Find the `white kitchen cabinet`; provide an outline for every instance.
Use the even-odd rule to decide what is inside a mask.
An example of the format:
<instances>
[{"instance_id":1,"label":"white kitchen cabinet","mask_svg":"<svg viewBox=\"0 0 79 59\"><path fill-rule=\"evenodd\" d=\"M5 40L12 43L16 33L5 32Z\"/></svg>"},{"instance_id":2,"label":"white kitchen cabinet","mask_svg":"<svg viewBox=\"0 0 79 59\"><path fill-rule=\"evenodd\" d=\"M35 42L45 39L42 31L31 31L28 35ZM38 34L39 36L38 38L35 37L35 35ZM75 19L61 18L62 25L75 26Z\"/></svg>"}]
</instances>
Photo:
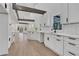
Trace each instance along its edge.
<instances>
[{"instance_id":1,"label":"white kitchen cabinet","mask_svg":"<svg viewBox=\"0 0 79 59\"><path fill-rule=\"evenodd\" d=\"M39 32L35 31L37 32L33 31L35 32L28 32L27 36L28 34L28 37L27 38L31 40L36 40L40 42L44 42L44 33Z\"/></svg>"},{"instance_id":2,"label":"white kitchen cabinet","mask_svg":"<svg viewBox=\"0 0 79 59\"><path fill-rule=\"evenodd\" d=\"M79 39L78 38L68 37L64 37L64 55L67 56L79 56Z\"/></svg>"},{"instance_id":3,"label":"white kitchen cabinet","mask_svg":"<svg viewBox=\"0 0 79 59\"><path fill-rule=\"evenodd\" d=\"M60 4L60 10L61 10L59 15L61 16L61 23L63 24L70 23L74 23L79 22L78 18L79 20L79 15L78 17L79 13L79 4L77 3L69 3L71 4L66 3L64 4Z\"/></svg>"},{"instance_id":4,"label":"white kitchen cabinet","mask_svg":"<svg viewBox=\"0 0 79 59\"><path fill-rule=\"evenodd\" d=\"M50 33L45 33L44 36L44 42L45 46L49 47L50 49L51 43L50 42L51 38Z\"/></svg>"},{"instance_id":5,"label":"white kitchen cabinet","mask_svg":"<svg viewBox=\"0 0 79 59\"><path fill-rule=\"evenodd\" d=\"M70 42L66 42L65 40L64 45L64 53L65 51L64 56L66 52L67 53L67 52L72 55L74 56L78 56L79 54L79 45L77 44L72 43ZM65 55L69 56L67 54Z\"/></svg>"},{"instance_id":6,"label":"white kitchen cabinet","mask_svg":"<svg viewBox=\"0 0 79 59\"><path fill-rule=\"evenodd\" d=\"M60 9L61 9L60 13L61 11L60 17L61 15L61 22L62 24L67 23L67 20L66 20L68 16L68 4L66 2L65 4L61 4Z\"/></svg>"},{"instance_id":7,"label":"white kitchen cabinet","mask_svg":"<svg viewBox=\"0 0 79 59\"><path fill-rule=\"evenodd\" d=\"M75 56L76 54L71 51L72 50L64 49L64 56Z\"/></svg>"},{"instance_id":8,"label":"white kitchen cabinet","mask_svg":"<svg viewBox=\"0 0 79 59\"><path fill-rule=\"evenodd\" d=\"M79 3L72 3L70 4L69 5L69 23L79 22Z\"/></svg>"},{"instance_id":9,"label":"white kitchen cabinet","mask_svg":"<svg viewBox=\"0 0 79 59\"><path fill-rule=\"evenodd\" d=\"M60 55L63 55L63 39L56 37L56 35L50 34L45 34L45 37L44 42L45 46L46 46L52 50L53 51ZM62 38L63 38L63 37L62 36Z\"/></svg>"},{"instance_id":10,"label":"white kitchen cabinet","mask_svg":"<svg viewBox=\"0 0 79 59\"><path fill-rule=\"evenodd\" d=\"M52 39L52 43L54 43L54 48L53 46L54 51L60 55L63 55L63 36L53 35ZM54 37L54 38L53 39L53 37Z\"/></svg>"},{"instance_id":11,"label":"white kitchen cabinet","mask_svg":"<svg viewBox=\"0 0 79 59\"><path fill-rule=\"evenodd\" d=\"M27 38L30 39L31 39L31 32L28 31L27 34L28 32L27 36L28 34Z\"/></svg>"},{"instance_id":12,"label":"white kitchen cabinet","mask_svg":"<svg viewBox=\"0 0 79 59\"><path fill-rule=\"evenodd\" d=\"M35 33L34 32L30 32L29 37L30 35L29 39L34 40L35 40L34 36L35 38Z\"/></svg>"},{"instance_id":13,"label":"white kitchen cabinet","mask_svg":"<svg viewBox=\"0 0 79 59\"><path fill-rule=\"evenodd\" d=\"M40 42L44 42L44 33L40 33Z\"/></svg>"},{"instance_id":14,"label":"white kitchen cabinet","mask_svg":"<svg viewBox=\"0 0 79 59\"><path fill-rule=\"evenodd\" d=\"M79 39L77 38L68 37L64 37L64 40L75 44L79 44Z\"/></svg>"}]
</instances>

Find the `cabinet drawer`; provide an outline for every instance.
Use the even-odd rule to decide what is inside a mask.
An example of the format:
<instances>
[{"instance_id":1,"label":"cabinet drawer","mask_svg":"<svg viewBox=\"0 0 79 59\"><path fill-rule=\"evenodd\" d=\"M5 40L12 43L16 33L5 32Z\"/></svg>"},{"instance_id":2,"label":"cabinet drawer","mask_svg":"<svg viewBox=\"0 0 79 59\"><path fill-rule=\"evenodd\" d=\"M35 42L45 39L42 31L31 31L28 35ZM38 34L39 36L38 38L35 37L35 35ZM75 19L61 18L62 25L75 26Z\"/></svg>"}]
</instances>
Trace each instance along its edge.
<instances>
[{"instance_id":1,"label":"cabinet drawer","mask_svg":"<svg viewBox=\"0 0 79 59\"><path fill-rule=\"evenodd\" d=\"M68 37L64 37L64 40L67 41L71 42L75 44L79 44L79 39Z\"/></svg>"},{"instance_id":2,"label":"cabinet drawer","mask_svg":"<svg viewBox=\"0 0 79 59\"><path fill-rule=\"evenodd\" d=\"M76 54L79 54L79 45L69 42L66 42L65 40L64 45L64 49L67 49L71 51Z\"/></svg>"},{"instance_id":3,"label":"cabinet drawer","mask_svg":"<svg viewBox=\"0 0 79 59\"><path fill-rule=\"evenodd\" d=\"M79 53L77 53L68 49L64 49L64 56L79 56Z\"/></svg>"},{"instance_id":4,"label":"cabinet drawer","mask_svg":"<svg viewBox=\"0 0 79 59\"><path fill-rule=\"evenodd\" d=\"M49 34L45 34L45 36L44 40L48 40L48 42L51 38L51 35Z\"/></svg>"},{"instance_id":5,"label":"cabinet drawer","mask_svg":"<svg viewBox=\"0 0 79 59\"><path fill-rule=\"evenodd\" d=\"M63 36L59 35L55 35L55 38L58 39L59 39L63 40Z\"/></svg>"},{"instance_id":6,"label":"cabinet drawer","mask_svg":"<svg viewBox=\"0 0 79 59\"><path fill-rule=\"evenodd\" d=\"M76 56L76 54L69 50L65 49L64 50L64 56Z\"/></svg>"},{"instance_id":7,"label":"cabinet drawer","mask_svg":"<svg viewBox=\"0 0 79 59\"><path fill-rule=\"evenodd\" d=\"M45 45L49 45L50 41L51 41L51 37L50 34L45 34L44 37L44 43Z\"/></svg>"},{"instance_id":8,"label":"cabinet drawer","mask_svg":"<svg viewBox=\"0 0 79 59\"><path fill-rule=\"evenodd\" d=\"M63 55L63 49L64 51L63 46L63 40L57 39L55 39L55 46L56 50L55 48L56 52L58 52L58 54Z\"/></svg>"}]
</instances>

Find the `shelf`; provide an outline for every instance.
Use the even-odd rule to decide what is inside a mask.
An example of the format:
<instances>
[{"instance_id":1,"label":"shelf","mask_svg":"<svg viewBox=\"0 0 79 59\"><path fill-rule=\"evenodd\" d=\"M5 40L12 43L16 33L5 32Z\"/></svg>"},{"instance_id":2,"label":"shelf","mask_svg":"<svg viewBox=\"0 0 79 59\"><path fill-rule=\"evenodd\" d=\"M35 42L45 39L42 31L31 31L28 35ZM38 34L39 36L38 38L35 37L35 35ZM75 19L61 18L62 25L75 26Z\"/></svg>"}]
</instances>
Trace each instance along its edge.
<instances>
[{"instance_id":1,"label":"shelf","mask_svg":"<svg viewBox=\"0 0 79 59\"><path fill-rule=\"evenodd\" d=\"M46 13L46 11L41 10L29 7L28 7L17 5L14 3L13 4L13 9L21 11L29 12L33 13L42 14Z\"/></svg>"}]
</instances>

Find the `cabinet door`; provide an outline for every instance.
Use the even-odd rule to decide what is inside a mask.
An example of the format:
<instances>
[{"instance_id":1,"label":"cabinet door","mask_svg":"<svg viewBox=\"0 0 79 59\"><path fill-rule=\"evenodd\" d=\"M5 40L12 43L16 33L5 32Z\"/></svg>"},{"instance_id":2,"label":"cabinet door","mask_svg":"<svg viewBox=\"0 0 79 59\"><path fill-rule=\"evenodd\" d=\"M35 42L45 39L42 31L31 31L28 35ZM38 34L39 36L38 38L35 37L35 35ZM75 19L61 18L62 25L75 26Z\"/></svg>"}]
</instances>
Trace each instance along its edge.
<instances>
[{"instance_id":1,"label":"cabinet door","mask_svg":"<svg viewBox=\"0 0 79 59\"><path fill-rule=\"evenodd\" d=\"M60 9L61 7L61 16L60 14L61 18L61 23L67 23L68 11L67 6L68 8L68 4L66 3L63 4L62 3Z\"/></svg>"},{"instance_id":2,"label":"cabinet door","mask_svg":"<svg viewBox=\"0 0 79 59\"><path fill-rule=\"evenodd\" d=\"M49 49L50 42L50 38L51 40L50 35L51 34L45 34L44 38L44 42L45 46L47 46Z\"/></svg>"},{"instance_id":3,"label":"cabinet door","mask_svg":"<svg viewBox=\"0 0 79 59\"><path fill-rule=\"evenodd\" d=\"M70 24L72 22L79 22L79 3L71 3L73 4L69 4L69 20Z\"/></svg>"},{"instance_id":4,"label":"cabinet door","mask_svg":"<svg viewBox=\"0 0 79 59\"><path fill-rule=\"evenodd\" d=\"M54 35L51 35L51 44L50 48L57 53L56 50L56 40Z\"/></svg>"},{"instance_id":5,"label":"cabinet door","mask_svg":"<svg viewBox=\"0 0 79 59\"><path fill-rule=\"evenodd\" d=\"M59 38L55 35L52 35L51 44L51 49L60 55L63 55L63 39Z\"/></svg>"},{"instance_id":6,"label":"cabinet door","mask_svg":"<svg viewBox=\"0 0 79 59\"><path fill-rule=\"evenodd\" d=\"M60 36L60 38L55 37L55 40L56 44L55 42L56 47L56 51L59 55L63 55L63 38L62 40Z\"/></svg>"}]
</instances>

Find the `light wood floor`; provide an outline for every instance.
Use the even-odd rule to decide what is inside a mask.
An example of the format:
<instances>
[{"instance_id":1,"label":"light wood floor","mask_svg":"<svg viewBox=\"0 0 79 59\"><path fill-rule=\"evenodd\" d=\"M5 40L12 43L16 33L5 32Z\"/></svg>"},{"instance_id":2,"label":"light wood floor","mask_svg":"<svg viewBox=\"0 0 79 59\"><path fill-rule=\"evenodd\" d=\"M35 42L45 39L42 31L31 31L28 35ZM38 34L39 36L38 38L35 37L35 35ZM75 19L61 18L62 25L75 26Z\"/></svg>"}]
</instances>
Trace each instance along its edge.
<instances>
[{"instance_id":1,"label":"light wood floor","mask_svg":"<svg viewBox=\"0 0 79 59\"><path fill-rule=\"evenodd\" d=\"M13 43L9 49L9 55L12 56L57 56L57 54L56 54L52 51L49 49L45 47L43 43L39 43L38 41L26 40L18 40L20 39L17 40Z\"/></svg>"}]
</instances>

